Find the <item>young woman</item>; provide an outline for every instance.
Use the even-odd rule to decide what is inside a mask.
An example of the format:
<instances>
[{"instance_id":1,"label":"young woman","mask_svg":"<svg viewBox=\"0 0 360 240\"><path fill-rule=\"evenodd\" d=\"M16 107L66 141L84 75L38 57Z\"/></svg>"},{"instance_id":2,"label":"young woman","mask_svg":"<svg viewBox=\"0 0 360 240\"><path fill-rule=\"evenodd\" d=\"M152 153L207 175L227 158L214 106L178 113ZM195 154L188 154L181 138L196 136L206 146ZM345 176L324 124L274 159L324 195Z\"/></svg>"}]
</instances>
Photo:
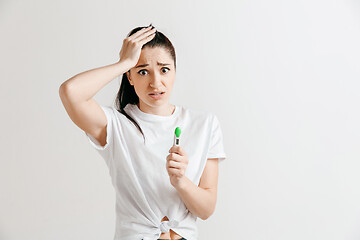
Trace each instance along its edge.
<instances>
[{"instance_id":1,"label":"young woman","mask_svg":"<svg viewBox=\"0 0 360 240\"><path fill-rule=\"evenodd\" d=\"M76 75L63 83L59 90L60 97L65 108L72 121L83 130L91 145L96 149L106 162L116 194L116 228L114 240L138 240L175 239L198 240L198 233L196 224L197 216L204 220L214 213L217 197L218 163L226 158L220 125L216 115L208 111L191 109L169 103L175 80L176 70L176 57L174 48L169 39L150 25L149 27L140 27L133 29L123 41L119 61L110 65L86 71ZM116 100L116 107L99 105L93 98L96 93L115 78L122 75L122 81ZM181 131L179 145L174 144L174 131L179 126Z\"/></svg>"}]
</instances>

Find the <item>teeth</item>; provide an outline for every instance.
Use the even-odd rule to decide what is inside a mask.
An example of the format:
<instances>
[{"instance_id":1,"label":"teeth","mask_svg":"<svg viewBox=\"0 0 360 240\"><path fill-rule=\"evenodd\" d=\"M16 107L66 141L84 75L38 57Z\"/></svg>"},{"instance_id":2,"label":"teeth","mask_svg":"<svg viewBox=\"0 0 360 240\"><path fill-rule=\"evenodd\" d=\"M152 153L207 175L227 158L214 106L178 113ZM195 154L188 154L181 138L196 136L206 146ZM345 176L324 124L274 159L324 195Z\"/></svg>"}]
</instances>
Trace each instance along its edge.
<instances>
[{"instance_id":1,"label":"teeth","mask_svg":"<svg viewBox=\"0 0 360 240\"><path fill-rule=\"evenodd\" d=\"M156 94L150 94L153 95L160 95L162 93L158 93Z\"/></svg>"}]
</instances>

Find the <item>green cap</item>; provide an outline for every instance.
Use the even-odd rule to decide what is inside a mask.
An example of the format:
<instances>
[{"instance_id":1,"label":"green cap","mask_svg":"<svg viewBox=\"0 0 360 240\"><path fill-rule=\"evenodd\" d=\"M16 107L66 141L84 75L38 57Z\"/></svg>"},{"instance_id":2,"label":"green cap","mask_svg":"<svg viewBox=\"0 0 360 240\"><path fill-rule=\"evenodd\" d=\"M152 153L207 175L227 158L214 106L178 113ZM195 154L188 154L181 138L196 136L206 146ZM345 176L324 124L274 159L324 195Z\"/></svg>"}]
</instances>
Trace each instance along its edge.
<instances>
[{"instance_id":1,"label":"green cap","mask_svg":"<svg viewBox=\"0 0 360 240\"><path fill-rule=\"evenodd\" d=\"M176 137L179 137L181 133L181 129L178 127L176 127L175 132Z\"/></svg>"}]
</instances>

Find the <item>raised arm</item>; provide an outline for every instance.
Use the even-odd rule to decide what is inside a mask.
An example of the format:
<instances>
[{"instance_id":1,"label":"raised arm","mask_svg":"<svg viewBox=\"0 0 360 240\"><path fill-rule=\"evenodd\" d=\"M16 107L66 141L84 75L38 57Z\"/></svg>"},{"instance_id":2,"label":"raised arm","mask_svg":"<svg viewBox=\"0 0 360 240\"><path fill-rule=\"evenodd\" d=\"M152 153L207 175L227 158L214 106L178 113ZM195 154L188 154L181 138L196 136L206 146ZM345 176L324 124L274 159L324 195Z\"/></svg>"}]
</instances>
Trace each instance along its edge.
<instances>
[{"instance_id":1,"label":"raised arm","mask_svg":"<svg viewBox=\"0 0 360 240\"><path fill-rule=\"evenodd\" d=\"M107 120L105 114L98 103L92 98L96 93L115 78L125 72L130 68L127 63L118 61L120 62L106 66L97 68L78 74L61 84L59 91L60 98L71 120L82 130L90 134L96 139L97 139L102 146L106 144L106 134Z\"/></svg>"},{"instance_id":2,"label":"raised arm","mask_svg":"<svg viewBox=\"0 0 360 240\"><path fill-rule=\"evenodd\" d=\"M142 46L154 37L156 29L147 28L144 28L124 39L120 54L120 59L117 63L89 70L76 75L62 83L59 89L59 94L62 102L68 114L73 122L80 128L91 135L103 146L106 144L106 133L107 121L105 113L97 102L92 98L96 93L106 85L118 76L126 72L136 65L140 57Z\"/></svg>"}]
</instances>

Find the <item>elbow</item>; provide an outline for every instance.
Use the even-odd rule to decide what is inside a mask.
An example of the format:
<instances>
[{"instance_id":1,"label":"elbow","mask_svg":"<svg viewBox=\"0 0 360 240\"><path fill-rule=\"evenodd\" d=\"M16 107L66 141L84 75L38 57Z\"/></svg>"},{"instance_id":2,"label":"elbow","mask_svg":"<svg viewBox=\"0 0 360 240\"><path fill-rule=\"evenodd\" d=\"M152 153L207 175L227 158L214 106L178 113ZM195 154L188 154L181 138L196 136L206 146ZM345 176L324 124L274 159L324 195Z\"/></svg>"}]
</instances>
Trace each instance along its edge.
<instances>
[{"instance_id":1,"label":"elbow","mask_svg":"<svg viewBox=\"0 0 360 240\"><path fill-rule=\"evenodd\" d=\"M68 91L68 87L66 83L67 82L65 82L61 84L59 88L59 96L62 97L66 95Z\"/></svg>"},{"instance_id":2,"label":"elbow","mask_svg":"<svg viewBox=\"0 0 360 240\"><path fill-rule=\"evenodd\" d=\"M212 209L205 214L201 216L198 217L203 220L207 220L211 215L213 215L215 208L214 206Z\"/></svg>"},{"instance_id":3,"label":"elbow","mask_svg":"<svg viewBox=\"0 0 360 240\"><path fill-rule=\"evenodd\" d=\"M65 82L60 85L59 90L59 95L62 102L78 102L82 100L77 96L80 95L76 93L73 88L66 80Z\"/></svg>"},{"instance_id":4,"label":"elbow","mask_svg":"<svg viewBox=\"0 0 360 240\"><path fill-rule=\"evenodd\" d=\"M64 102L64 98L66 93L66 87L64 83L59 87L59 96L62 102Z\"/></svg>"},{"instance_id":5,"label":"elbow","mask_svg":"<svg viewBox=\"0 0 360 240\"><path fill-rule=\"evenodd\" d=\"M210 190L209 190L211 194L210 203L209 201L207 205L208 207L202 216L198 216L203 220L207 220L212 214L213 216L214 211L215 211L217 199L216 195L216 191L214 192L213 192Z\"/></svg>"},{"instance_id":6,"label":"elbow","mask_svg":"<svg viewBox=\"0 0 360 240\"><path fill-rule=\"evenodd\" d=\"M74 94L71 94L69 88L68 84L66 83L64 83L60 85L59 90L59 96L62 103L65 106L69 104L71 103L69 102L74 102Z\"/></svg>"},{"instance_id":7,"label":"elbow","mask_svg":"<svg viewBox=\"0 0 360 240\"><path fill-rule=\"evenodd\" d=\"M206 220L213 214L206 214L208 215L204 215L200 217L199 215L200 219L205 220Z\"/></svg>"}]
</instances>

